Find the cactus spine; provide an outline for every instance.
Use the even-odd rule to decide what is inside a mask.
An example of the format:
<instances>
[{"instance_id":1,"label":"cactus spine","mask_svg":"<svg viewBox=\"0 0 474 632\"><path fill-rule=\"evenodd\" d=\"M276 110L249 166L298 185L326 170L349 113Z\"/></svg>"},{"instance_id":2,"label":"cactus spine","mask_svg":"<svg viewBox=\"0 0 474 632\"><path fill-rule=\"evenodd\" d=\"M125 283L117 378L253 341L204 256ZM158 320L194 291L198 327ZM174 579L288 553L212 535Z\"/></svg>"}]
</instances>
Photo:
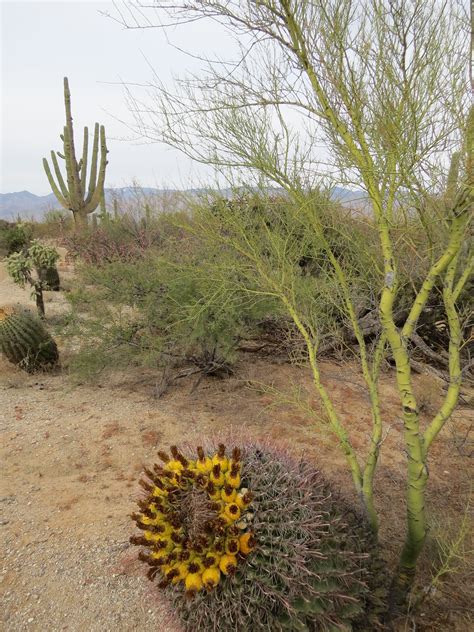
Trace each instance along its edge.
<instances>
[{"instance_id":1,"label":"cactus spine","mask_svg":"<svg viewBox=\"0 0 474 632\"><path fill-rule=\"evenodd\" d=\"M10 361L29 373L39 370L51 369L57 364L59 356L56 344L40 320L24 309L12 307L0 308L0 349Z\"/></svg>"},{"instance_id":2,"label":"cactus spine","mask_svg":"<svg viewBox=\"0 0 474 632\"><path fill-rule=\"evenodd\" d=\"M88 128L84 126L84 134L82 158L78 161L76 157L74 140L73 121L71 110L71 97L67 77L64 77L64 93L66 120L63 133L60 137L63 142L63 153L51 151L51 160L57 181L55 181L48 162L46 158L43 159L43 164L48 180L53 192L62 206L72 211L77 231L87 225L87 215L93 212L97 208L104 193L104 186L108 152L106 144L105 129L103 125L95 124L89 183L87 188L88 154L88 147L89 135ZM65 161L66 173L66 183L63 177L59 165L57 156ZM99 159L99 143L100 145L100 162Z\"/></svg>"}]
</instances>

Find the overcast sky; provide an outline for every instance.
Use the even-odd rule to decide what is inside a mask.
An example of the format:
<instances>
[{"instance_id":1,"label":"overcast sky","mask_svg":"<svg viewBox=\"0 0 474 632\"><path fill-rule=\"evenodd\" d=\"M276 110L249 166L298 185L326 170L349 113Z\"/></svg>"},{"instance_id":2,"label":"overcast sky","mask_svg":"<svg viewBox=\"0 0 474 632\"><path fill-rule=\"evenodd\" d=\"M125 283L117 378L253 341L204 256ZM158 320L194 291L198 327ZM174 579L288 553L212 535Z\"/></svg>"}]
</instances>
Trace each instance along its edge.
<instances>
[{"instance_id":1,"label":"overcast sky","mask_svg":"<svg viewBox=\"0 0 474 632\"><path fill-rule=\"evenodd\" d=\"M141 30L126 30L116 22L101 15L100 11L114 12L113 2L77 2L9 1L1 0L1 148L0 193L28 190L39 195L49 194L50 190L42 165L42 158L49 155L51 149L61 149L59 135L64 124L63 77L68 75L72 98L72 106L77 140L82 146L82 127L88 125L91 133L95 121L105 124L110 152L106 186L127 186L136 178L142 186L186 188L208 177L203 167L196 166L178 152L159 144L144 144L131 139L132 133L118 119L132 121L125 102L122 82L145 82L152 77L147 59L165 82L174 74L184 74L194 62L168 44L166 33L159 29ZM210 53L230 44L225 35L209 23L197 22L184 29L168 33L174 43L195 51Z\"/></svg>"}]
</instances>

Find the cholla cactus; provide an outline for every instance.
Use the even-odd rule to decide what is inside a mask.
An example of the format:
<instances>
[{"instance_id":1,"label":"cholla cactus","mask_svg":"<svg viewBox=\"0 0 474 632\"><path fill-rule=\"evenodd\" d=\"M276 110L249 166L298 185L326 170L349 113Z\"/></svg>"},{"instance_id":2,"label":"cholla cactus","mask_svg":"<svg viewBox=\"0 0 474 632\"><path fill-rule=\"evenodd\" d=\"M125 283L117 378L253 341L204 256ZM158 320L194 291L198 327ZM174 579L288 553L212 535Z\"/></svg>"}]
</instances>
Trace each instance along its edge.
<instances>
[{"instance_id":1,"label":"cholla cactus","mask_svg":"<svg viewBox=\"0 0 474 632\"><path fill-rule=\"evenodd\" d=\"M360 629L376 631L383 608L384 580L371 531L363 520L341 499L333 495L319 473L309 465L260 446L249 446L241 451L235 447L231 459L226 458L224 445L220 445L216 454L208 457L200 447L196 461L173 447L171 458L160 452L164 465L145 470L148 480L140 481L148 496L140 502L141 513L133 516L144 535L132 537L132 542L146 547L149 551L139 556L150 565L149 579L159 578L159 585L171 599L185 630L319 631Z\"/></svg>"},{"instance_id":2,"label":"cholla cactus","mask_svg":"<svg viewBox=\"0 0 474 632\"><path fill-rule=\"evenodd\" d=\"M59 277L55 264L59 258L59 254L54 248L42 243L37 240L33 240L27 250L11 254L6 260L7 271L15 283L24 288L26 284L31 285L39 316L44 317L45 313L43 295L43 290L53 289L53 287L59 288Z\"/></svg>"}]
</instances>

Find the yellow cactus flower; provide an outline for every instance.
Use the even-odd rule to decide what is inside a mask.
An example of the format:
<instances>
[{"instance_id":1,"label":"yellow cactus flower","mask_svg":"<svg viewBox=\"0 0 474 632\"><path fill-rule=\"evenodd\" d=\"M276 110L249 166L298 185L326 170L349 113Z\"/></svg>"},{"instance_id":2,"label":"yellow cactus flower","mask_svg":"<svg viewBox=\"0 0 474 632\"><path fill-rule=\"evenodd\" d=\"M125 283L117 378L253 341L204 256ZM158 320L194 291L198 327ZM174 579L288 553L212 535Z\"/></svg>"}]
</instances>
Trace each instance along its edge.
<instances>
[{"instance_id":1,"label":"yellow cactus flower","mask_svg":"<svg viewBox=\"0 0 474 632\"><path fill-rule=\"evenodd\" d=\"M252 532L247 532L239 537L239 547L241 554L247 555L254 549L256 545L256 541L254 536Z\"/></svg>"},{"instance_id":2,"label":"yellow cactus flower","mask_svg":"<svg viewBox=\"0 0 474 632\"><path fill-rule=\"evenodd\" d=\"M205 557L203 561L203 565L204 565L206 569L213 567L217 567L219 563L220 556L216 553L212 552L208 552Z\"/></svg>"},{"instance_id":3,"label":"yellow cactus flower","mask_svg":"<svg viewBox=\"0 0 474 632\"><path fill-rule=\"evenodd\" d=\"M239 551L240 546L239 541L237 538L228 538L226 541L225 546L225 550L226 554L232 555L236 555Z\"/></svg>"},{"instance_id":4,"label":"yellow cactus flower","mask_svg":"<svg viewBox=\"0 0 474 632\"><path fill-rule=\"evenodd\" d=\"M229 459L225 456L225 452L226 448L225 448L224 444L219 444L218 451L214 456L212 460L213 465L219 465L222 472L226 472L229 468Z\"/></svg>"},{"instance_id":5,"label":"yellow cactus flower","mask_svg":"<svg viewBox=\"0 0 474 632\"><path fill-rule=\"evenodd\" d=\"M224 514L233 521L234 521L239 519L241 515L241 511L237 504L235 503L229 503L231 504L227 504L224 510Z\"/></svg>"},{"instance_id":6,"label":"yellow cactus flower","mask_svg":"<svg viewBox=\"0 0 474 632\"><path fill-rule=\"evenodd\" d=\"M175 545L167 534L156 533L149 531L145 531L144 534L145 539L153 543L155 549L170 552Z\"/></svg>"},{"instance_id":7,"label":"yellow cactus flower","mask_svg":"<svg viewBox=\"0 0 474 632\"><path fill-rule=\"evenodd\" d=\"M205 567L204 566L202 558L198 556L192 556L188 562L187 563L188 570L189 574L202 573Z\"/></svg>"},{"instance_id":8,"label":"yellow cactus flower","mask_svg":"<svg viewBox=\"0 0 474 632\"><path fill-rule=\"evenodd\" d=\"M236 489L235 489L226 483L224 487L221 492L221 498L227 503L231 503L235 501L237 494Z\"/></svg>"},{"instance_id":9,"label":"yellow cactus flower","mask_svg":"<svg viewBox=\"0 0 474 632\"><path fill-rule=\"evenodd\" d=\"M168 491L165 489L163 489L155 485L153 488L152 492L153 496L158 498L165 497L168 495Z\"/></svg>"},{"instance_id":10,"label":"yellow cactus flower","mask_svg":"<svg viewBox=\"0 0 474 632\"><path fill-rule=\"evenodd\" d=\"M224 485L225 481L224 474L221 468L220 464L214 464L214 465L210 474L210 481L215 485L218 487L222 487Z\"/></svg>"},{"instance_id":11,"label":"yellow cactus flower","mask_svg":"<svg viewBox=\"0 0 474 632\"><path fill-rule=\"evenodd\" d=\"M228 527L234 523L234 522L233 518L228 515L224 510L222 513L220 513L219 517L224 527Z\"/></svg>"},{"instance_id":12,"label":"yellow cactus flower","mask_svg":"<svg viewBox=\"0 0 474 632\"><path fill-rule=\"evenodd\" d=\"M165 465L165 469L172 472L181 472L184 468L183 464L179 461L174 459L172 459Z\"/></svg>"},{"instance_id":13,"label":"yellow cactus flower","mask_svg":"<svg viewBox=\"0 0 474 632\"><path fill-rule=\"evenodd\" d=\"M245 490L245 494L242 490L236 494L235 502L241 510L244 510L248 508L252 500L252 496L250 492L246 491Z\"/></svg>"},{"instance_id":14,"label":"yellow cactus flower","mask_svg":"<svg viewBox=\"0 0 474 632\"><path fill-rule=\"evenodd\" d=\"M153 560L158 560L156 561L163 560L167 557L167 553L168 552L160 550L162 551L152 551L150 554L150 558Z\"/></svg>"},{"instance_id":15,"label":"yellow cactus flower","mask_svg":"<svg viewBox=\"0 0 474 632\"><path fill-rule=\"evenodd\" d=\"M172 556L174 560L179 561L180 559L181 554L183 551L183 550L182 546L178 545L179 546L175 546L172 551L169 555L169 557Z\"/></svg>"},{"instance_id":16,"label":"yellow cactus flower","mask_svg":"<svg viewBox=\"0 0 474 632\"><path fill-rule=\"evenodd\" d=\"M234 463L225 476L225 482L230 486L235 489L239 488L241 484L240 467L240 463Z\"/></svg>"},{"instance_id":17,"label":"yellow cactus flower","mask_svg":"<svg viewBox=\"0 0 474 632\"><path fill-rule=\"evenodd\" d=\"M153 513L156 518L159 519L163 520L165 518L165 514L160 510L156 503L152 502L149 506L149 510Z\"/></svg>"},{"instance_id":18,"label":"yellow cactus flower","mask_svg":"<svg viewBox=\"0 0 474 632\"><path fill-rule=\"evenodd\" d=\"M206 487L206 489L208 493L210 499L217 502L221 500L221 490L211 481L210 480Z\"/></svg>"},{"instance_id":19,"label":"yellow cactus flower","mask_svg":"<svg viewBox=\"0 0 474 632\"><path fill-rule=\"evenodd\" d=\"M188 593L194 593L199 592L203 588L203 584L201 576L199 573L189 573L185 578L185 588Z\"/></svg>"},{"instance_id":20,"label":"yellow cactus flower","mask_svg":"<svg viewBox=\"0 0 474 632\"><path fill-rule=\"evenodd\" d=\"M211 458L210 458L204 454L203 448L200 446L197 448L198 458L195 463L195 468L198 472L206 474L212 470L213 464Z\"/></svg>"},{"instance_id":21,"label":"yellow cactus flower","mask_svg":"<svg viewBox=\"0 0 474 632\"><path fill-rule=\"evenodd\" d=\"M179 572L178 568L174 565L167 565L161 567L161 571L165 576L167 580L173 583L178 583L176 582L180 581L179 576Z\"/></svg>"},{"instance_id":22,"label":"yellow cactus flower","mask_svg":"<svg viewBox=\"0 0 474 632\"><path fill-rule=\"evenodd\" d=\"M214 511L218 513L220 513L224 511L226 504L223 500L214 500L209 503L208 507Z\"/></svg>"},{"instance_id":23,"label":"yellow cactus flower","mask_svg":"<svg viewBox=\"0 0 474 632\"><path fill-rule=\"evenodd\" d=\"M188 566L187 562L180 562L176 567L178 571L179 574L176 583L180 581L185 579L188 574Z\"/></svg>"},{"instance_id":24,"label":"yellow cactus flower","mask_svg":"<svg viewBox=\"0 0 474 632\"><path fill-rule=\"evenodd\" d=\"M156 519L154 518L150 518L142 514L138 518L140 522L145 525L156 525Z\"/></svg>"},{"instance_id":25,"label":"yellow cactus flower","mask_svg":"<svg viewBox=\"0 0 474 632\"><path fill-rule=\"evenodd\" d=\"M205 570L202 575L202 582L205 587L210 590L216 587L220 580L221 575L220 570L216 567L210 567Z\"/></svg>"},{"instance_id":26,"label":"yellow cactus flower","mask_svg":"<svg viewBox=\"0 0 474 632\"><path fill-rule=\"evenodd\" d=\"M237 559L235 555L224 554L221 558L219 563L219 567L223 574L226 575L232 574L236 571L237 567Z\"/></svg>"}]
</instances>

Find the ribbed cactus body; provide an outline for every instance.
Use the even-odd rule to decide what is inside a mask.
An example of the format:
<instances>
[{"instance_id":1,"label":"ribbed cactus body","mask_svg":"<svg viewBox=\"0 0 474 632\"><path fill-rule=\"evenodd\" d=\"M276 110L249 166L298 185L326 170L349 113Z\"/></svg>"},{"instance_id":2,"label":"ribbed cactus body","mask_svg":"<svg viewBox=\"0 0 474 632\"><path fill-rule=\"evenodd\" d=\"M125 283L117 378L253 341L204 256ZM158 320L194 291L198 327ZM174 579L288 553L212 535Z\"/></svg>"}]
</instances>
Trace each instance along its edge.
<instances>
[{"instance_id":1,"label":"ribbed cactus body","mask_svg":"<svg viewBox=\"0 0 474 632\"><path fill-rule=\"evenodd\" d=\"M28 372L50 369L57 364L59 356L56 344L39 319L26 310L18 308L0 308L0 349L11 362Z\"/></svg>"},{"instance_id":2,"label":"ribbed cactus body","mask_svg":"<svg viewBox=\"0 0 474 632\"><path fill-rule=\"evenodd\" d=\"M106 144L105 127L95 123L91 161L88 165L89 147L89 132L87 127L84 128L84 134L82 158L78 159L76 155L72 114L71 109L71 96L67 77L64 77L64 95L66 119L66 124L60 137L63 144L63 153L51 151L51 160L56 178L55 180L47 159L43 158L43 166L53 192L59 202L63 207L72 210L76 227L87 227L87 216L95 211L104 195L104 186L108 152ZM62 175L58 160L58 157L65 161L66 179ZM87 186L88 171L90 168L89 185Z\"/></svg>"},{"instance_id":3,"label":"ribbed cactus body","mask_svg":"<svg viewBox=\"0 0 474 632\"><path fill-rule=\"evenodd\" d=\"M204 630L281 631L379 630L379 620L384 610L385 576L383 565L377 555L374 537L364 519L341 498L334 494L319 472L309 465L266 447L251 446L241 450L240 486L252 491L252 502L244 518L246 529L252 534L253 550L249 556L238 553L235 573L222 577L213 590L196 590L193 599L186 599L183 591L170 584L162 586L174 605L177 614L186 631Z\"/></svg>"}]
</instances>

